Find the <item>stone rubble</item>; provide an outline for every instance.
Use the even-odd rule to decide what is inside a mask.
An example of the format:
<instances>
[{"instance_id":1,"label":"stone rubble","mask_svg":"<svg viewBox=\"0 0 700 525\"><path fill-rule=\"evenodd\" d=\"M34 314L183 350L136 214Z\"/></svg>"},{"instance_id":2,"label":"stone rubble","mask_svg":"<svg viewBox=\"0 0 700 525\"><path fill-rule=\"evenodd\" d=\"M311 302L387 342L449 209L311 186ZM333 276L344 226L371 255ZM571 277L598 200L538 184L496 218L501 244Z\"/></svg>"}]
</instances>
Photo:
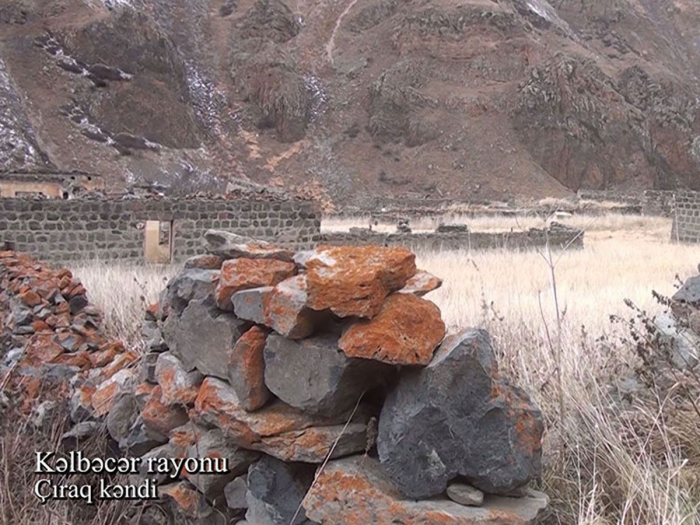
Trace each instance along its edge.
<instances>
[{"instance_id":1,"label":"stone rubble","mask_svg":"<svg viewBox=\"0 0 700 525\"><path fill-rule=\"evenodd\" d=\"M99 422L126 455L173 459L227 459L227 470L211 474L173 471L137 475L157 480L161 499L170 509L173 523L249 523L253 525L438 523L523 525L533 523L548 499L527 486L541 475L542 415L526 394L500 377L488 334L472 329L445 338L446 328L437 305L422 297L441 286L441 279L416 268L414 255L406 249L374 246L318 248L298 253L226 232L210 231L204 236L208 254L193 257L168 284L159 303L146 309L143 331L148 353L140 357L101 335L99 313L88 304L84 288L65 270L53 271L20 254L0 252L1 302L5 327L13 336L12 347L0 372L19 365L19 373L29 377L40 366L66 367L63 382L75 425L69 439L97 431Z\"/></svg>"}]
</instances>

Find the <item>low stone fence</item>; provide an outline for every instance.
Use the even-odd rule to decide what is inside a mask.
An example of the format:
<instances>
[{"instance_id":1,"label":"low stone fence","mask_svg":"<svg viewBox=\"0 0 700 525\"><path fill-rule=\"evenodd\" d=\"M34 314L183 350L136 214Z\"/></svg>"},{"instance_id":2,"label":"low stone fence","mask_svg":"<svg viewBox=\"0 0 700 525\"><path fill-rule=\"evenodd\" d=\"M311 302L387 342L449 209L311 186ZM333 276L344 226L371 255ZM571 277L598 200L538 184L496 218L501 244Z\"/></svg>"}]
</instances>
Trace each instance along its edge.
<instances>
[{"instance_id":1,"label":"low stone fence","mask_svg":"<svg viewBox=\"0 0 700 525\"><path fill-rule=\"evenodd\" d=\"M398 246L417 251L501 249L522 250L543 247L549 243L551 247L559 248L578 249L583 248L584 232L578 229L555 225L547 229L533 229L522 231L492 233L464 231L413 233L384 233L361 229L354 229L348 232L329 232L321 235L320 242L331 245L349 245L360 246L365 245Z\"/></svg>"},{"instance_id":2,"label":"low stone fence","mask_svg":"<svg viewBox=\"0 0 700 525\"><path fill-rule=\"evenodd\" d=\"M166 244L166 259L178 262L201 252L201 237L210 228L222 228L247 236L272 241L294 248L306 248L314 245L320 233L321 216L314 202L297 200L287 201L188 197L190 198L134 198L114 200L73 199L63 200L0 199L0 245L50 261L60 262L89 259L143 261L146 249L147 222L165 225L166 239L155 239L156 246L160 241Z\"/></svg>"},{"instance_id":3,"label":"low stone fence","mask_svg":"<svg viewBox=\"0 0 700 525\"><path fill-rule=\"evenodd\" d=\"M414 254L407 249L374 246L326 247L297 252L213 230L205 235L208 253L189 259L163 292L159 303L148 308L143 329L149 348L136 364L123 349L115 349L73 328L78 320L92 333L99 329L99 312L89 310L81 286L66 271L50 272L29 257L6 252L0 258L4 291L0 302L10 335L22 338L10 359L4 356L0 373L24 374L36 359L49 366L65 365L75 357L77 366L65 375L74 427L67 436L74 440L105 427L109 435L138 467L129 480L159 500L135 502L135 509L145 522L233 524L244 517L249 524L374 524L415 523L528 525L534 523L548 499L527 485L541 476L543 423L540 411L525 392L501 378L488 332L471 329L447 336L439 307L422 297L442 285L439 278L417 269ZM73 318L47 321L67 308ZM40 336L48 345L30 343Z\"/></svg>"}]
</instances>

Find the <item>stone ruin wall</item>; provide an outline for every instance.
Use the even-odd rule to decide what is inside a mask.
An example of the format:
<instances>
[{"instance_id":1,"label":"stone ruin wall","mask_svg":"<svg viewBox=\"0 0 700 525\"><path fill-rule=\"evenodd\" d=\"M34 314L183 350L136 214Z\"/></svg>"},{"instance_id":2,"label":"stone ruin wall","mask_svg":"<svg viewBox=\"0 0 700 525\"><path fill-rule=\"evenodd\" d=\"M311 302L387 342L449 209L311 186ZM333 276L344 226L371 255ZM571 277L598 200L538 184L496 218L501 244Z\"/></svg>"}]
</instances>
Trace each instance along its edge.
<instances>
[{"instance_id":1,"label":"stone ruin wall","mask_svg":"<svg viewBox=\"0 0 700 525\"><path fill-rule=\"evenodd\" d=\"M321 215L311 201L290 201L207 199L198 198L164 199L146 199L100 200L84 199L62 200L0 199L0 244L47 261L66 261L88 259L144 261L145 227L146 221L172 222L172 261L178 262L201 252L201 238L208 229L225 229L245 236L272 241L282 245L297 248L311 247L319 238Z\"/></svg>"},{"instance_id":2,"label":"stone ruin wall","mask_svg":"<svg viewBox=\"0 0 700 525\"><path fill-rule=\"evenodd\" d=\"M473 232L467 231L415 233L383 233L366 230L356 230L348 232L332 232L322 234L321 239L323 243L331 245L353 245L357 246L368 245L395 246L405 247L414 251L507 249L514 250L524 250L546 246L548 241L552 247L578 249L584 246L584 232L571 228L555 228L547 230L541 229L531 229L527 231L520 231L496 233Z\"/></svg>"},{"instance_id":3,"label":"stone ruin wall","mask_svg":"<svg viewBox=\"0 0 700 525\"><path fill-rule=\"evenodd\" d=\"M686 192L679 192L676 196L673 217L673 225L671 237L672 241L691 243L700 243L700 192L684 191Z\"/></svg>"},{"instance_id":4,"label":"stone ruin wall","mask_svg":"<svg viewBox=\"0 0 700 525\"><path fill-rule=\"evenodd\" d=\"M643 215L671 217L673 213L673 204L675 191L655 190L646 190L640 194L630 194L613 190L580 190L577 194L578 199L600 202L610 202L626 204L630 207L630 211L639 210L636 212Z\"/></svg>"}]
</instances>

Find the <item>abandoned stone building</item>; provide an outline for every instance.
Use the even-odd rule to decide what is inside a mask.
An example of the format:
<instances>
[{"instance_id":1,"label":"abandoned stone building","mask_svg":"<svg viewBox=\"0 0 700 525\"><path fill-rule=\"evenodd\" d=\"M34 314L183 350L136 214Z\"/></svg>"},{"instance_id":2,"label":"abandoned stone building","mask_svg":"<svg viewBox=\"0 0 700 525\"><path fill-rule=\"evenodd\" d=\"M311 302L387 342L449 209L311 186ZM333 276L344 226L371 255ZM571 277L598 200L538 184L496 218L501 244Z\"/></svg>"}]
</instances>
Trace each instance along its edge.
<instances>
[{"instance_id":1,"label":"abandoned stone building","mask_svg":"<svg viewBox=\"0 0 700 525\"><path fill-rule=\"evenodd\" d=\"M64 173L6 173L0 174L0 197L7 198L41 196L54 199L69 199L86 192L101 191L105 190L105 181L101 176L80 172L68 172Z\"/></svg>"}]
</instances>

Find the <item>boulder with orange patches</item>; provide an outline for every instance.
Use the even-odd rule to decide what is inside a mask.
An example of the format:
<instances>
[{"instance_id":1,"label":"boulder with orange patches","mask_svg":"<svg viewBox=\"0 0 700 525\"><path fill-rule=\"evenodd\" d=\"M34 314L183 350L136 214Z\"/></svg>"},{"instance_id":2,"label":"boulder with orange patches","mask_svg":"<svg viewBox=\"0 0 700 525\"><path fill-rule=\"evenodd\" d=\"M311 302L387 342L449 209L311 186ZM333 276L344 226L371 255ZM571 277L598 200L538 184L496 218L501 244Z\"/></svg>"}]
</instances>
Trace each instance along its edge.
<instances>
[{"instance_id":1,"label":"boulder with orange patches","mask_svg":"<svg viewBox=\"0 0 700 525\"><path fill-rule=\"evenodd\" d=\"M360 320L351 325L340 339L339 346L347 356L375 360L391 364L406 365L428 365L436 348L444 338L445 328L439 308L433 303L410 294L394 294L387 299L376 317L370 320Z\"/></svg>"},{"instance_id":2,"label":"boulder with orange patches","mask_svg":"<svg viewBox=\"0 0 700 525\"><path fill-rule=\"evenodd\" d=\"M391 293L404 287L409 279L416 274L415 255L405 248L394 248L375 246L341 246L337 247L321 246L314 250L297 254L295 261L307 270L308 294L307 306L314 310L330 310L339 317L348 317L352 316L371 318L378 314L386 297Z\"/></svg>"},{"instance_id":3,"label":"boulder with orange patches","mask_svg":"<svg viewBox=\"0 0 700 525\"><path fill-rule=\"evenodd\" d=\"M222 264L220 277L215 292L216 305L221 309L229 311L233 310L232 297L237 291L267 286L273 286L290 277L296 273L296 266L292 263L271 259L254 259L240 258L226 261Z\"/></svg>"},{"instance_id":4,"label":"boulder with orange patches","mask_svg":"<svg viewBox=\"0 0 700 525\"><path fill-rule=\"evenodd\" d=\"M469 330L447 338L426 368L405 371L397 387L386 400L379 419L378 448L379 458L387 473L402 493L413 499L423 499L443 493L451 480L461 475L473 486L487 493L506 495L541 475L541 444L543 425L540 411L523 392L500 378L488 333L482 330Z\"/></svg>"},{"instance_id":5,"label":"boulder with orange patches","mask_svg":"<svg viewBox=\"0 0 700 525\"><path fill-rule=\"evenodd\" d=\"M159 355L155 367L155 378L162 391L161 402L167 406L176 405L188 406L192 404L196 398L199 386L203 379L202 374L196 370L188 372L178 358L169 352L166 352Z\"/></svg>"},{"instance_id":6,"label":"boulder with orange patches","mask_svg":"<svg viewBox=\"0 0 700 525\"><path fill-rule=\"evenodd\" d=\"M141 412L141 416L145 426L155 438L159 438L165 441L172 430L185 424L188 420L187 412L182 406L169 406L163 403L161 387L157 386L153 390L147 400Z\"/></svg>"}]
</instances>

